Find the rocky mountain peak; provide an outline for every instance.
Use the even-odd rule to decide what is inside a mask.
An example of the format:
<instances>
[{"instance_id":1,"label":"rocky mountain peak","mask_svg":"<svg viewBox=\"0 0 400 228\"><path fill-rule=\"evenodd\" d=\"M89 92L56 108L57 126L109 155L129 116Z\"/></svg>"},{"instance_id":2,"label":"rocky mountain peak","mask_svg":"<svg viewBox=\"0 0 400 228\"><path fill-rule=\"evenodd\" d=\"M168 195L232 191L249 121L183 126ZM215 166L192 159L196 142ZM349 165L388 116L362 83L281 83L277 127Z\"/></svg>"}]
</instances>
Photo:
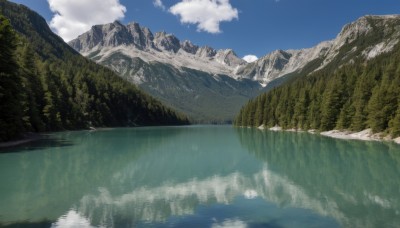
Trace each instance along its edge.
<instances>
[{"instance_id":1,"label":"rocky mountain peak","mask_svg":"<svg viewBox=\"0 0 400 228\"><path fill-rule=\"evenodd\" d=\"M339 42L343 42L343 41L347 42L351 42L358 38L360 35L364 35L365 34L373 28L369 22L367 17L361 17L361 18L354 22L348 24L343 27L341 31L338 35L337 37Z\"/></svg>"},{"instance_id":2,"label":"rocky mountain peak","mask_svg":"<svg viewBox=\"0 0 400 228\"><path fill-rule=\"evenodd\" d=\"M200 57L205 57L207 58L214 57L216 54L217 53L216 50L208 46L205 46L201 47L197 50L196 55Z\"/></svg>"},{"instance_id":3,"label":"rocky mountain peak","mask_svg":"<svg viewBox=\"0 0 400 228\"><path fill-rule=\"evenodd\" d=\"M130 43L131 43L131 38L127 28L118 21L113 22L102 27L103 37L103 46L109 46L113 47L125 44L126 45Z\"/></svg>"},{"instance_id":4,"label":"rocky mountain peak","mask_svg":"<svg viewBox=\"0 0 400 228\"><path fill-rule=\"evenodd\" d=\"M138 23L134 22L133 22L126 24L126 27L132 37L133 44L137 47L142 50L151 48L155 48L154 47L153 43L154 37L152 33L149 29L145 27L141 27Z\"/></svg>"},{"instance_id":5,"label":"rocky mountain peak","mask_svg":"<svg viewBox=\"0 0 400 228\"><path fill-rule=\"evenodd\" d=\"M367 15L361 17L355 21L347 24L343 27L341 31L336 38L337 43L341 43L345 42L349 43L353 41L359 37L368 33L375 27L382 27L388 26L388 24L394 21L400 21L400 15Z\"/></svg>"},{"instance_id":6,"label":"rocky mountain peak","mask_svg":"<svg viewBox=\"0 0 400 228\"><path fill-rule=\"evenodd\" d=\"M291 54L286 51L279 49L277 50L276 50L272 52L268 55L266 56L270 56L272 58L276 58L289 59L291 56Z\"/></svg>"},{"instance_id":7,"label":"rocky mountain peak","mask_svg":"<svg viewBox=\"0 0 400 228\"><path fill-rule=\"evenodd\" d=\"M126 29L124 25L123 25L118 21L114 21L113 23L109 23L104 25L96 25L92 27L93 30L93 27L99 28L101 31L105 36L116 35L116 36L120 35L121 32L126 32Z\"/></svg>"},{"instance_id":8,"label":"rocky mountain peak","mask_svg":"<svg viewBox=\"0 0 400 228\"><path fill-rule=\"evenodd\" d=\"M180 49L180 40L177 38L172 34L168 34L164 31L162 32L157 32L155 35L154 41L153 41L155 46L159 49L162 50L171 51L175 53Z\"/></svg>"},{"instance_id":9,"label":"rocky mountain peak","mask_svg":"<svg viewBox=\"0 0 400 228\"><path fill-rule=\"evenodd\" d=\"M270 68L276 71L281 71L289 61L292 55L292 54L289 53L282 50L276 50L262 58L264 67L265 66L267 66L267 69Z\"/></svg>"},{"instance_id":10,"label":"rocky mountain peak","mask_svg":"<svg viewBox=\"0 0 400 228\"><path fill-rule=\"evenodd\" d=\"M142 30L145 36L146 37L150 40L152 41L154 38L154 37L150 29L146 27L143 27Z\"/></svg>"},{"instance_id":11,"label":"rocky mountain peak","mask_svg":"<svg viewBox=\"0 0 400 228\"><path fill-rule=\"evenodd\" d=\"M97 25L93 26L88 32L81 35L76 39L73 40L68 44L76 50L80 52L86 52L97 46L104 46L113 47L125 44L131 44L131 37L128 31L125 26L118 21L113 21L115 22L103 25Z\"/></svg>"},{"instance_id":12,"label":"rocky mountain peak","mask_svg":"<svg viewBox=\"0 0 400 228\"><path fill-rule=\"evenodd\" d=\"M241 65L245 65L247 62L237 56L235 52L231 49L227 49L223 50L218 50L215 57L219 62L229 66L235 67Z\"/></svg>"},{"instance_id":13,"label":"rocky mountain peak","mask_svg":"<svg viewBox=\"0 0 400 228\"><path fill-rule=\"evenodd\" d=\"M372 33L373 33L381 37L381 43L370 44L372 45L364 50L363 51L363 55L369 59L374 57L381 53L389 51L393 49L394 45L398 43L398 39L400 35L400 15L368 15L361 17L355 21L345 25L335 39L329 42L330 47L326 49L323 62L318 69L323 68L335 58L337 57L342 47L353 42L361 37L367 36ZM360 47L355 46L347 53L349 54L357 51ZM379 27L379 30L375 29Z\"/></svg>"},{"instance_id":14,"label":"rocky mountain peak","mask_svg":"<svg viewBox=\"0 0 400 228\"><path fill-rule=\"evenodd\" d=\"M181 48L185 51L192 54L196 54L196 53L199 48L198 46L191 43L191 41L187 40L186 40L181 43Z\"/></svg>"}]
</instances>

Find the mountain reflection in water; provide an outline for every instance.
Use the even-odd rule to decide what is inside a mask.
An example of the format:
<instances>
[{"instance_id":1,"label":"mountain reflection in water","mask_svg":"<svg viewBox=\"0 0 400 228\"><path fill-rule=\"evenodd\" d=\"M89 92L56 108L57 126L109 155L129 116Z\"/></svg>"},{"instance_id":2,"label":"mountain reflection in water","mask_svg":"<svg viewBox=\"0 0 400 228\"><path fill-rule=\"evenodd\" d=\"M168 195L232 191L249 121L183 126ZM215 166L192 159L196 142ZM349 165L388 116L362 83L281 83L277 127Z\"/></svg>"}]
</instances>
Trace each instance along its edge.
<instances>
[{"instance_id":1,"label":"mountain reflection in water","mask_svg":"<svg viewBox=\"0 0 400 228\"><path fill-rule=\"evenodd\" d=\"M21 226L48 221L49 226L62 227L69 225L83 227L193 227L311 227L360 227L393 226L400 224L399 213L399 183L400 165L399 146L394 144L338 140L305 133L273 132L225 126L190 126L192 127L115 129L90 133L84 132L56 133L54 137L70 142L69 146L63 147L44 146L33 150L24 150L0 155L0 179L3 183L0 188L0 224L7 226Z\"/></svg>"}]
</instances>

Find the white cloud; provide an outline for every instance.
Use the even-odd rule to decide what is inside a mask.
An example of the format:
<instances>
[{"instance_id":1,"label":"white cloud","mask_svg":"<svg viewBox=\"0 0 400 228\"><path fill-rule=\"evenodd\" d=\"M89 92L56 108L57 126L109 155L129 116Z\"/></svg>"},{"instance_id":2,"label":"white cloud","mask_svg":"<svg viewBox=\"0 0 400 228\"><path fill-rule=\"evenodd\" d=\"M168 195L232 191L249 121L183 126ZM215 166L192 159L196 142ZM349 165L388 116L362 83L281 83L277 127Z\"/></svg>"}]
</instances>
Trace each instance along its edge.
<instances>
[{"instance_id":1,"label":"white cloud","mask_svg":"<svg viewBox=\"0 0 400 228\"><path fill-rule=\"evenodd\" d=\"M89 30L92 25L99 24L109 23L124 17L126 10L125 6L121 5L118 0L48 0L51 11L55 13L50 23L50 27L60 36L66 41L69 41L75 38L79 35Z\"/></svg>"},{"instance_id":2,"label":"white cloud","mask_svg":"<svg viewBox=\"0 0 400 228\"><path fill-rule=\"evenodd\" d=\"M253 62L259 59L258 58L258 57L254 55L247 55L243 57L243 61L244 60L249 63Z\"/></svg>"},{"instance_id":3,"label":"white cloud","mask_svg":"<svg viewBox=\"0 0 400 228\"><path fill-rule=\"evenodd\" d=\"M184 0L172 6L169 10L172 14L180 17L181 23L193 24L197 24L198 31L205 31L211 33L220 33L221 31L219 26L221 22L226 21L230 21L234 19L238 19L238 10L232 6L228 0Z\"/></svg>"},{"instance_id":4,"label":"white cloud","mask_svg":"<svg viewBox=\"0 0 400 228\"><path fill-rule=\"evenodd\" d=\"M161 0L154 0L153 3L154 6L159 8L163 10L165 10L165 7Z\"/></svg>"}]
</instances>

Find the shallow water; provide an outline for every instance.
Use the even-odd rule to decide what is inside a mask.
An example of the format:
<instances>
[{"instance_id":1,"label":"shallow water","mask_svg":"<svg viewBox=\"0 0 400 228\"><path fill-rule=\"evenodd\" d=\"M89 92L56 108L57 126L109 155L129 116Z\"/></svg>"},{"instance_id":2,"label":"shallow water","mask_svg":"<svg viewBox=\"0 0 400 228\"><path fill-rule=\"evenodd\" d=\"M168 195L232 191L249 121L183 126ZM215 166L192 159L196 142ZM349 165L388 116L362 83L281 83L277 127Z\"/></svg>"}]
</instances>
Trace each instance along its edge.
<instances>
[{"instance_id":1,"label":"shallow water","mask_svg":"<svg viewBox=\"0 0 400 228\"><path fill-rule=\"evenodd\" d=\"M191 126L187 127L165 127L110 129L95 131L68 132L51 134L45 139L4 151L0 155L0 224L7 227L204 227L397 227L400 223L400 149L398 145L386 143L339 140L306 133L278 132L261 131L256 129L238 129L227 126Z\"/></svg>"}]
</instances>

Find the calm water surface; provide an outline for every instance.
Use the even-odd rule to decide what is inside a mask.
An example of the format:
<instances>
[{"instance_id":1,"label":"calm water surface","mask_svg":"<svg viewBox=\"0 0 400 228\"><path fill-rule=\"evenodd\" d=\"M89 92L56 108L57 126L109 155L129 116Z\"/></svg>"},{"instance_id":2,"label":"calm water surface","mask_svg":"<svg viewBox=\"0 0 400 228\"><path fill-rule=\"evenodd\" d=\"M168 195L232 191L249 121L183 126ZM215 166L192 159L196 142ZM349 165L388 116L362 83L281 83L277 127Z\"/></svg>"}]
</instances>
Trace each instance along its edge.
<instances>
[{"instance_id":1,"label":"calm water surface","mask_svg":"<svg viewBox=\"0 0 400 228\"><path fill-rule=\"evenodd\" d=\"M254 129L236 129L229 126L191 126L187 127L166 127L119 129L57 133L50 135L45 139L4 151L0 155L0 226L11 227L238 227L400 227L400 146L387 143L338 140L305 133L271 132Z\"/></svg>"}]
</instances>

